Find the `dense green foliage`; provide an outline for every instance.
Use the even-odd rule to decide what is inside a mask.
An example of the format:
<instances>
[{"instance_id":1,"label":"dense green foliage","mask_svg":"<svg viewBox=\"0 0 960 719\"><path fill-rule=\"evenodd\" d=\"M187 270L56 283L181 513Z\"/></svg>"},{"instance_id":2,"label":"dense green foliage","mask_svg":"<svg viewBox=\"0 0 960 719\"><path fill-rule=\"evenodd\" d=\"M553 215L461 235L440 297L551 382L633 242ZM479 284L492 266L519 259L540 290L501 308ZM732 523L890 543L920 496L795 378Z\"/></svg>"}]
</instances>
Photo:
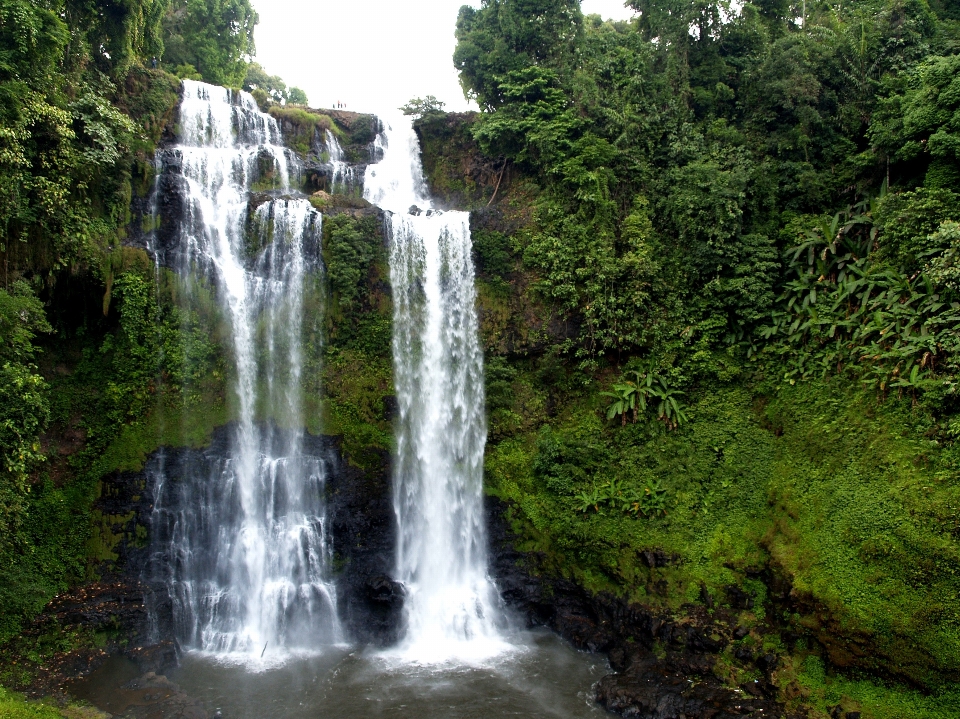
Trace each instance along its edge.
<instances>
[{"instance_id":1,"label":"dense green foliage","mask_svg":"<svg viewBox=\"0 0 960 719\"><path fill-rule=\"evenodd\" d=\"M465 91L483 111L456 124L429 117L418 122L431 186L478 207L495 200L492 180L482 192L450 181L459 165L450 148L509 168L510 185L499 190L500 219L485 213L474 233L483 337L488 352L488 488L509 502L512 521L544 570L672 612L708 597L729 607L741 591L753 597L739 621L755 627L785 662L778 678L783 698L828 712L839 703L866 716L949 717L958 700L949 687L960 675L956 503L960 479L957 388L960 370L958 107L960 28L954 4L907 0L825 3L635 0L633 22L604 22L563 1L486 0L460 13L455 61ZM946 693L926 697L895 687L881 688L862 675L835 676L838 668L898 679ZM656 549L673 559L661 565L643 559ZM730 648L729 682L743 681ZM773 585L793 590L774 599Z\"/></svg>"},{"instance_id":2,"label":"dense green foliage","mask_svg":"<svg viewBox=\"0 0 960 719\"><path fill-rule=\"evenodd\" d=\"M950 175L955 120L955 28L920 1L858 3L843 9L809 1L803 28L791 4L747 4L736 14L723 3L636 2L641 17L633 24L584 19L563 3L487 2L461 11L456 59L466 91L488 109L473 126L473 133L488 156L503 156L537 178L545 191L535 203L536 221L521 242L525 265L538 272L539 290L566 313L580 315L583 329L573 346L589 364L612 352L679 352L677 328L688 328L686 346L735 344L749 339L765 323L790 271L788 258L826 215L881 195L889 177L891 195L924 182L926 188L960 189ZM864 247L863 252L885 247L882 233Z\"/></svg>"},{"instance_id":3,"label":"dense green foliage","mask_svg":"<svg viewBox=\"0 0 960 719\"><path fill-rule=\"evenodd\" d=\"M243 83L243 89L251 93L261 105L270 102L282 104L306 105L308 100L304 91L296 87L287 88L286 83L278 76L270 76L257 62L250 62L246 68L246 73Z\"/></svg>"},{"instance_id":4,"label":"dense green foliage","mask_svg":"<svg viewBox=\"0 0 960 719\"><path fill-rule=\"evenodd\" d=\"M422 119L425 117L437 116L442 114L445 103L438 100L435 96L429 95L424 98L417 97L410 100L403 106L400 109L404 114L412 116L416 119Z\"/></svg>"},{"instance_id":5,"label":"dense green foliage","mask_svg":"<svg viewBox=\"0 0 960 719\"><path fill-rule=\"evenodd\" d=\"M32 293L28 285L22 281L14 283L10 292L0 289L0 393L0 495L0 522L6 527L16 530L21 524L24 496L28 489L29 475L36 465L44 459L38 438L49 422L50 409L46 393L46 384L32 363L35 352L33 342L37 332L49 332L51 328L46 320L42 306ZM9 549L9 541L17 535L4 531L0 544L0 550Z\"/></svg>"},{"instance_id":6,"label":"dense green foliage","mask_svg":"<svg viewBox=\"0 0 960 719\"><path fill-rule=\"evenodd\" d=\"M391 354L392 310L388 288L389 272L385 246L380 226L375 215L340 214L325 217L324 226L323 252L328 292L326 311L326 346L317 394L323 396L322 426L316 426L314 430L343 435L345 449L353 463L363 467L377 466L381 460L377 452L392 447L392 429L385 398L393 394Z\"/></svg>"},{"instance_id":7,"label":"dense green foliage","mask_svg":"<svg viewBox=\"0 0 960 719\"><path fill-rule=\"evenodd\" d=\"M253 32L259 18L248 0L169 0L163 24L166 43L164 59L168 66L178 68L174 71L182 75L194 72L207 82L238 88L245 82L249 57L255 53Z\"/></svg>"}]
</instances>

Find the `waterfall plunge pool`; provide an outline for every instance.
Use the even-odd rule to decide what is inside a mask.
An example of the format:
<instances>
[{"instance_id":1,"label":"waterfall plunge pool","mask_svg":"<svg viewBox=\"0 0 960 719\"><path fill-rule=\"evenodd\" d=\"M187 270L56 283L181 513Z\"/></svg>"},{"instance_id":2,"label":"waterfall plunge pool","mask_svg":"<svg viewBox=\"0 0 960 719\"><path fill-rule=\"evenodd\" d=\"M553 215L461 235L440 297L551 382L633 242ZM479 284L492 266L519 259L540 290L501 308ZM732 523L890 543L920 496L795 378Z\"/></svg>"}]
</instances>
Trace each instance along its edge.
<instances>
[{"instance_id":1,"label":"waterfall plunge pool","mask_svg":"<svg viewBox=\"0 0 960 719\"><path fill-rule=\"evenodd\" d=\"M610 669L604 656L578 651L547 629L520 632L510 638L514 650L479 664L424 665L395 659L389 651L332 647L313 656L293 656L280 663L275 659L236 661L229 655L217 656L186 652L179 667L168 672L168 679L179 687L179 695L171 689L138 689L136 667L125 659L113 658L87 678L78 681L70 688L74 696L116 716L150 719L165 717L221 717L225 719L344 719L380 717L403 719L472 719L506 717L529 719L576 719L605 716L606 712L594 702L593 685Z\"/></svg>"}]
</instances>

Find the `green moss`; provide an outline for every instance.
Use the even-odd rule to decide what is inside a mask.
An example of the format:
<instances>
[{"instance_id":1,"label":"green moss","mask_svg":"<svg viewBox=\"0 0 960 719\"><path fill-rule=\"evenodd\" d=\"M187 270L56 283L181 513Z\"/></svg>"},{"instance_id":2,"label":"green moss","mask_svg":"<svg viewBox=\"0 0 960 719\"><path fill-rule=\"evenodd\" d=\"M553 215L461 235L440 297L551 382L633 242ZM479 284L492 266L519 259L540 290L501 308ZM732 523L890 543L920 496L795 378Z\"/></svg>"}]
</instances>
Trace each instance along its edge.
<instances>
[{"instance_id":1,"label":"green moss","mask_svg":"<svg viewBox=\"0 0 960 719\"><path fill-rule=\"evenodd\" d=\"M20 695L0 687L0 718L5 719L62 719L64 715L55 706L44 703L28 701Z\"/></svg>"},{"instance_id":2,"label":"green moss","mask_svg":"<svg viewBox=\"0 0 960 719\"><path fill-rule=\"evenodd\" d=\"M960 670L960 566L954 537L957 481L954 451L921 439L929 421L908 406L894 401L879 405L873 397L831 386L782 387L765 396L743 387L715 384L701 388L689 406L690 423L671 433L660 422L607 426L593 396L574 398L557 417L538 416L536 426L549 421L555 448L549 456L535 429L523 431L487 449L487 490L513 503L513 522L524 538L522 549L546 553L544 569L571 577L593 590L608 590L672 612L699 597L701 584L722 602L726 586L736 583L762 600L766 589L746 574L769 566L791 581L800 612L790 620L795 630L817 637L835 666L894 672L913 681L935 686ZM667 489L667 515L639 518L612 508L582 512L574 495L607 482L637 488L654 479ZM680 558L670 567L651 569L641 561L640 552L655 546Z\"/></svg>"},{"instance_id":3,"label":"green moss","mask_svg":"<svg viewBox=\"0 0 960 719\"><path fill-rule=\"evenodd\" d=\"M392 446L392 425L387 416L385 398L393 395L391 361L381 356L372 356L358 349L334 349L327 354L323 372L324 399L320 409L307 415L316 418L307 425L312 431L343 436L343 448L354 464L363 468L372 468L379 465L379 455L370 450L389 450Z\"/></svg>"},{"instance_id":4,"label":"green moss","mask_svg":"<svg viewBox=\"0 0 960 719\"><path fill-rule=\"evenodd\" d=\"M495 177L488 183L480 185L468 170L481 163L481 153L470 131L476 117L475 113L459 114L454 112L425 116L417 120L414 126L420 140L422 162L432 195L463 209L476 209L486 204L494 192Z\"/></svg>"},{"instance_id":5,"label":"green moss","mask_svg":"<svg viewBox=\"0 0 960 719\"><path fill-rule=\"evenodd\" d=\"M316 132L329 130L339 135L341 131L328 115L310 111L301 107L272 105L269 109L269 113L279 121L284 134L285 144L303 155L309 154Z\"/></svg>"},{"instance_id":6,"label":"green moss","mask_svg":"<svg viewBox=\"0 0 960 719\"><path fill-rule=\"evenodd\" d=\"M858 711L864 719L947 719L960 715L960 690L948 689L930 694L922 693L905 686L862 679L844 677L828 672L822 660L816 654L790 658L785 668L779 674L780 681L790 686L794 699L789 703L813 708L827 717L835 707L840 706L843 713Z\"/></svg>"},{"instance_id":7,"label":"green moss","mask_svg":"<svg viewBox=\"0 0 960 719\"><path fill-rule=\"evenodd\" d=\"M114 551L123 539L123 529L136 515L132 511L125 515L106 515L94 509L91 513L91 518L94 529L93 533L88 543L88 551L87 556L97 563L106 562L113 562L119 557Z\"/></svg>"}]
</instances>

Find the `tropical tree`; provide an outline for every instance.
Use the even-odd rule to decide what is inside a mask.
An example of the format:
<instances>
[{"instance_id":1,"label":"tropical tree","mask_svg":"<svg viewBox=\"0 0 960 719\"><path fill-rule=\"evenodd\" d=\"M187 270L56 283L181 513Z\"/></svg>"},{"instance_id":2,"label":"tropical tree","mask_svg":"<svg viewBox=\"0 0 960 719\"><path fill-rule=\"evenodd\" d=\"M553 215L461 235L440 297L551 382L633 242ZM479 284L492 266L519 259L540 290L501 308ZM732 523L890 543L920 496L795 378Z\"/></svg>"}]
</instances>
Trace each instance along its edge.
<instances>
[{"instance_id":1,"label":"tropical tree","mask_svg":"<svg viewBox=\"0 0 960 719\"><path fill-rule=\"evenodd\" d=\"M258 17L249 0L172 0L163 21L165 41L164 61L171 66L192 66L206 82L239 88L244 82L250 57L255 53L254 32Z\"/></svg>"},{"instance_id":2,"label":"tropical tree","mask_svg":"<svg viewBox=\"0 0 960 719\"><path fill-rule=\"evenodd\" d=\"M500 86L503 78L509 74L533 66L559 68L573 58L582 25L582 17L579 0L483 0L479 9L465 5L460 9L456 31L458 43L453 59L465 94L474 99L484 108L495 108L504 104L506 99Z\"/></svg>"},{"instance_id":3,"label":"tropical tree","mask_svg":"<svg viewBox=\"0 0 960 719\"><path fill-rule=\"evenodd\" d=\"M892 162L904 164L917 163L926 168L923 183L928 187L960 190L960 111L960 54L944 57L934 56L925 60L904 77L890 78L887 82L887 95L880 104L876 117L868 133L876 148L888 156Z\"/></svg>"},{"instance_id":4,"label":"tropical tree","mask_svg":"<svg viewBox=\"0 0 960 719\"><path fill-rule=\"evenodd\" d=\"M444 102L440 101L433 95L428 95L424 98L413 98L400 108L404 115L413 116L415 119L426 118L443 114Z\"/></svg>"}]
</instances>

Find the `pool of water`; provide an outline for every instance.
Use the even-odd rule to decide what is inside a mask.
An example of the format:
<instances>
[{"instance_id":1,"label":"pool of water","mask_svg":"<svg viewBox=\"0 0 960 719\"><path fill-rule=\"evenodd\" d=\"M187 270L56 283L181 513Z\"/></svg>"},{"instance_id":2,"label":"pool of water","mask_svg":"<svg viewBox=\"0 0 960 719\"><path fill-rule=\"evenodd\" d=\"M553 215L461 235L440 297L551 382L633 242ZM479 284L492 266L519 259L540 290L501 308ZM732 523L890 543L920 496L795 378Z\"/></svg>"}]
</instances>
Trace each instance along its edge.
<instances>
[{"instance_id":1,"label":"pool of water","mask_svg":"<svg viewBox=\"0 0 960 719\"><path fill-rule=\"evenodd\" d=\"M593 684L610 670L604 656L579 652L547 630L521 632L511 638L512 649L488 660L467 664L422 665L387 652L339 647L311 656L239 660L187 652L180 666L166 675L193 702L214 717L218 713L225 719L316 719L323 716L340 719L383 717L402 719L465 719L503 717L579 719L607 715L593 700ZM183 701L164 710L173 689L155 685L145 688L136 684L136 672L128 661L113 660L87 679L76 684L72 693L117 716L183 716ZM149 702L159 702L150 710Z\"/></svg>"}]
</instances>

